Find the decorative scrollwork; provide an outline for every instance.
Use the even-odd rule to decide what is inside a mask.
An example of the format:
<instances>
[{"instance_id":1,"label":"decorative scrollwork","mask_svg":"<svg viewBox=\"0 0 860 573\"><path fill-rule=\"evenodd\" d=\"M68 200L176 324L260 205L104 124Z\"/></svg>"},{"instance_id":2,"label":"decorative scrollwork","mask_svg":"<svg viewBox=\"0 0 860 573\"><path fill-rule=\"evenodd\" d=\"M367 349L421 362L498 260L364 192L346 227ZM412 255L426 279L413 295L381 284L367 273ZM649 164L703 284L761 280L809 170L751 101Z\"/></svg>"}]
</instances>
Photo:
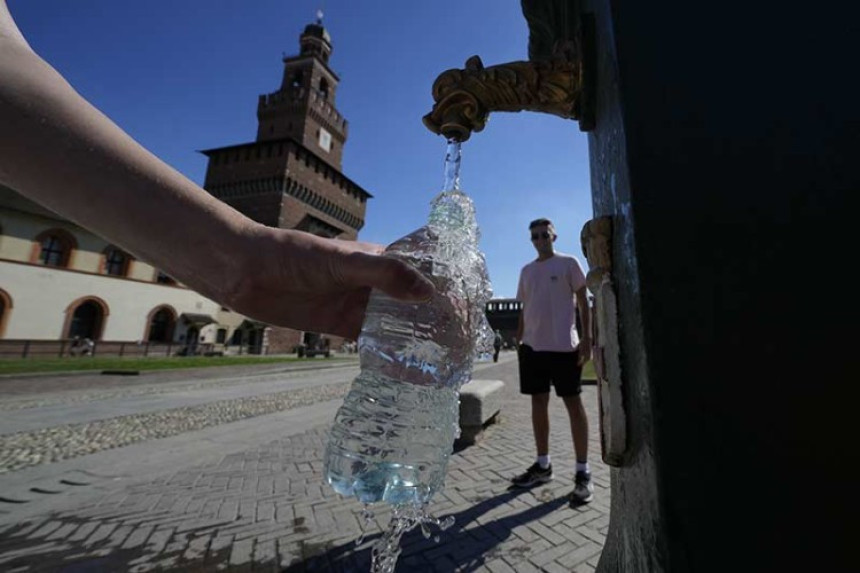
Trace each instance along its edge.
<instances>
[{"instance_id":1,"label":"decorative scrollwork","mask_svg":"<svg viewBox=\"0 0 860 573\"><path fill-rule=\"evenodd\" d=\"M521 0L522 9L529 26L529 60L485 67L478 56L470 57L463 70L453 69L442 72L433 84L432 93L435 103L432 111L423 118L425 126L435 133L465 142L473 132L481 131L485 127L489 114L494 111L535 111L578 120L581 131L587 131L594 128L595 55L594 50L594 17L581 11L581 0Z\"/></svg>"},{"instance_id":2,"label":"decorative scrollwork","mask_svg":"<svg viewBox=\"0 0 860 573\"><path fill-rule=\"evenodd\" d=\"M436 103L432 111L423 118L424 124L435 133L465 141L471 133L481 131L484 127L491 111L503 111L516 112L525 110L549 113L565 118L577 119L576 113L581 83L581 69L575 61L560 59L532 61L519 61L485 68L479 56L472 56L463 70L454 69L443 72L433 84L432 94Z\"/></svg>"}]
</instances>

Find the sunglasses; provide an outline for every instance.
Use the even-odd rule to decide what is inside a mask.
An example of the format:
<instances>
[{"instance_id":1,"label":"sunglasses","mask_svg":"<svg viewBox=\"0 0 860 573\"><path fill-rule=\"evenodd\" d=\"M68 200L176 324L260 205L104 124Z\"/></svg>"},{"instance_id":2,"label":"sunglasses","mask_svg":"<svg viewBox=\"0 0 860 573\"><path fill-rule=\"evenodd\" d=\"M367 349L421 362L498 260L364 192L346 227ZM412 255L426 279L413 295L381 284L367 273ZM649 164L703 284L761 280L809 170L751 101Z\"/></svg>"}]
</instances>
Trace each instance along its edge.
<instances>
[{"instance_id":1,"label":"sunglasses","mask_svg":"<svg viewBox=\"0 0 860 573\"><path fill-rule=\"evenodd\" d=\"M534 240L538 240L539 238L548 239L553 236L552 235L552 234L546 231L539 233L533 233L531 234L531 238L534 242Z\"/></svg>"}]
</instances>

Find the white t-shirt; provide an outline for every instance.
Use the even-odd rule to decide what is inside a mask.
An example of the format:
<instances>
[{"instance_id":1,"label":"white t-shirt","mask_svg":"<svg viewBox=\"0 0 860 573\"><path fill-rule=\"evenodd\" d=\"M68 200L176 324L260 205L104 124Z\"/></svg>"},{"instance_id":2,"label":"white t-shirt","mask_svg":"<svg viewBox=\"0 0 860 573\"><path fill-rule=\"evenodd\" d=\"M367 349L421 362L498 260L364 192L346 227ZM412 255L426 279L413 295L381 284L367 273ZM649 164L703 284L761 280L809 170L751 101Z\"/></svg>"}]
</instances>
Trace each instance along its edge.
<instances>
[{"instance_id":1,"label":"white t-shirt","mask_svg":"<svg viewBox=\"0 0 860 573\"><path fill-rule=\"evenodd\" d=\"M521 270L517 294L517 299L523 303L523 313L524 328L522 342L537 351L571 352L578 347L579 339L575 323L575 291L585 286L585 276L579 261L572 256L557 252L551 257L543 261L534 260Z\"/></svg>"}]
</instances>

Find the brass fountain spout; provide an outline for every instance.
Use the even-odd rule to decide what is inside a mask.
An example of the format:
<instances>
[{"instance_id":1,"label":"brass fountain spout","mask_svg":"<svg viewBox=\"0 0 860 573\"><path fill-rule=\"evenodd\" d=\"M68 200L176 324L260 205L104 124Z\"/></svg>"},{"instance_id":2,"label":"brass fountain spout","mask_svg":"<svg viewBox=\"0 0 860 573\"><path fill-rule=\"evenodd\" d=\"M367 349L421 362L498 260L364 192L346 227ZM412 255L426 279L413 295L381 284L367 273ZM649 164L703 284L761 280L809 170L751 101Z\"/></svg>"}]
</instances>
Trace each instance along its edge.
<instances>
[{"instance_id":1,"label":"brass fountain spout","mask_svg":"<svg viewBox=\"0 0 860 573\"><path fill-rule=\"evenodd\" d=\"M433 83L432 93L435 104L431 112L423 117L424 125L434 133L465 142L472 133L483 130L491 111L516 112L526 110L553 114L565 118L578 120L582 131L592 130L594 124L593 103L593 27L589 15L578 11L578 2L566 0L522 0L522 8L530 27L529 60L485 67L478 56L469 57L463 69L451 69L440 74Z\"/></svg>"}]
</instances>

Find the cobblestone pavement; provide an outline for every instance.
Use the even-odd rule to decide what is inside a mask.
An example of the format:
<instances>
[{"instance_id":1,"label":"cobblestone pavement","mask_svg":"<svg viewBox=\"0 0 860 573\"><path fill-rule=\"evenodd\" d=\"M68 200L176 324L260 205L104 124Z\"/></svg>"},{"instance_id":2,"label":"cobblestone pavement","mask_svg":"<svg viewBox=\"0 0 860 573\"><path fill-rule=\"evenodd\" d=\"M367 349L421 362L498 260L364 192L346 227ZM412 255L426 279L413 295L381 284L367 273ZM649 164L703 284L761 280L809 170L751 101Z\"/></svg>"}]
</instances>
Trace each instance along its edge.
<instances>
[{"instance_id":1,"label":"cobblestone pavement","mask_svg":"<svg viewBox=\"0 0 860 573\"><path fill-rule=\"evenodd\" d=\"M153 373L132 384L122 384L122 377L94 374L28 379L36 397L20 394L21 380L7 379L6 384L0 383L0 409L8 412L0 425L0 474L30 466L62 460L151 439L161 438L243 419L286 410L321 401L342 398L349 389L348 379L358 371L355 360L339 363L325 362L322 369L310 369L305 365L290 365L272 369L272 364L255 366L226 377L220 372L209 369L210 380L198 379L204 369L196 369L180 379L177 373ZM114 414L111 404L129 402L129 398L148 398L169 395L167 399L134 400L132 408L148 410L103 418L104 413ZM46 424L46 412L59 410L61 418L75 417L70 407L83 406L77 409L77 417L94 418L77 423ZM57 391L57 377L69 384L65 391ZM290 390L280 391L285 376L291 379ZM85 406L109 401L107 407L95 408ZM228 399L212 399L217 396L233 395ZM320 372L326 372L325 380L320 380ZM29 412L35 408L42 408L41 412ZM98 390L89 390L87 382ZM164 407L169 403L178 407Z\"/></svg>"},{"instance_id":2,"label":"cobblestone pavement","mask_svg":"<svg viewBox=\"0 0 860 573\"><path fill-rule=\"evenodd\" d=\"M128 396L160 394L169 392L245 384L263 376L355 367L358 355L350 355L337 360L327 361L322 360L295 362L281 364L273 363L253 365L220 367L165 371L145 371L136 376L114 375L86 372L67 374L30 375L17 377L13 375L0 376L0 411L8 411L62 404L80 403Z\"/></svg>"},{"instance_id":3,"label":"cobblestone pavement","mask_svg":"<svg viewBox=\"0 0 860 573\"><path fill-rule=\"evenodd\" d=\"M14 520L16 507L0 493L0 570L7 571L354 571L370 571L370 547L387 525L389 513L384 506L377 508L360 546L355 543L363 531L362 506L354 500L338 497L322 480L322 461L330 415L341 401L319 393L320 406L330 407L324 416L315 413L299 418L300 408L221 426L222 432L236 424L263 424L274 415L295 422L288 430L202 463L177 463L171 467L156 468L136 481L114 487L104 482L97 496L71 506L59 504L36 515ZM595 386L585 386L583 395L590 418L592 471L596 489L594 502L573 508L566 497L573 487L573 457L568 420L560 399L551 400L551 443L556 480L530 490L510 490L509 479L531 463L534 451L528 400L517 393L516 358L506 354L498 365L484 365L474 377L502 379L505 383L501 422L489 427L480 443L455 452L451 459L445 490L435 496L429 510L439 517L454 516L455 525L439 533L439 542L426 538L417 530L405 534L396 571L585 572L595 569L609 522L609 470L599 461ZM57 489L85 488L92 475L56 471ZM100 454L120 455L134 446ZM44 466L43 471L68 463Z\"/></svg>"},{"instance_id":4,"label":"cobblestone pavement","mask_svg":"<svg viewBox=\"0 0 860 573\"><path fill-rule=\"evenodd\" d=\"M329 399L343 398L349 390L349 382L339 384L292 390L277 393L213 402L197 406L183 407L160 411L122 416L86 423L70 424L0 436L0 474L33 465L58 461L147 440L161 438L247 418L278 412Z\"/></svg>"}]
</instances>

